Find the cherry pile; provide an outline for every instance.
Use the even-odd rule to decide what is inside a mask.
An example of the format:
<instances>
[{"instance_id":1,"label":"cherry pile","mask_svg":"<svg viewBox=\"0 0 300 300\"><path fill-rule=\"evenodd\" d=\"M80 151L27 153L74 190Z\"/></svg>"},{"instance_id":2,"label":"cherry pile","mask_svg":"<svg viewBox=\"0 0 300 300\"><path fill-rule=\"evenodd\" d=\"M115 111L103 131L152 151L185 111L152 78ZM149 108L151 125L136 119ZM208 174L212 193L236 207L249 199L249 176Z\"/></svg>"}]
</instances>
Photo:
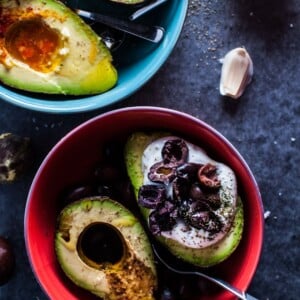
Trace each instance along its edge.
<instances>
[{"instance_id":1,"label":"cherry pile","mask_svg":"<svg viewBox=\"0 0 300 300\"><path fill-rule=\"evenodd\" d=\"M158 235L163 231L171 231L179 219L184 222L187 227L191 226L197 229L202 229L213 235L221 230L223 225L215 212L221 205L221 200L219 194L219 189L221 184L216 174L217 167L209 163L205 164L187 162L189 153L188 147L184 140L177 138L171 138L165 142L161 152L162 160L152 165L147 175L152 184L143 185L139 190L138 202L141 206L151 209L149 220L150 229L153 235Z\"/></svg>"}]
</instances>

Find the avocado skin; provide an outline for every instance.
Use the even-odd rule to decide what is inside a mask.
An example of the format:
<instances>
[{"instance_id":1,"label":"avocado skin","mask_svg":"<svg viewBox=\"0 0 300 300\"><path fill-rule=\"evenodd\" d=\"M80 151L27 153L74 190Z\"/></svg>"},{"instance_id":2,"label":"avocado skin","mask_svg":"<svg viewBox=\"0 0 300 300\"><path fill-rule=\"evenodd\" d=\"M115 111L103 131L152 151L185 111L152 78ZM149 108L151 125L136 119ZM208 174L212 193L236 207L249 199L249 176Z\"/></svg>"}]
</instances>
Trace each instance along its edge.
<instances>
[{"instance_id":1,"label":"avocado skin","mask_svg":"<svg viewBox=\"0 0 300 300\"><path fill-rule=\"evenodd\" d=\"M133 186L136 198L138 197L138 193L139 189L143 184L143 179L144 181L142 170L142 155L147 145L159 138L170 135L166 132L136 132L131 135L128 139L125 148L124 153L126 166L129 177Z\"/></svg>"},{"instance_id":2,"label":"avocado skin","mask_svg":"<svg viewBox=\"0 0 300 300\"><path fill-rule=\"evenodd\" d=\"M150 300L154 299L153 294L157 286L157 280L155 267L151 247L145 232L138 220L132 213L119 203L106 197L90 197L74 202L65 207L59 215L55 241L55 249L58 260L65 274L77 285L106 300L114 300L129 299L136 300L141 299ZM99 264L94 267L84 261L80 256L78 252L77 245L78 238L81 232L89 225L97 222L106 223L116 228L122 237L125 248L123 258L118 262L113 265L107 263Z\"/></svg>"},{"instance_id":3,"label":"avocado skin","mask_svg":"<svg viewBox=\"0 0 300 300\"><path fill-rule=\"evenodd\" d=\"M243 207L240 197L238 197L236 212L231 228L227 235L222 240L215 244L205 248L197 249L190 248L172 239L167 238L163 236L155 236L155 238L173 254L179 258L192 264L202 267L209 267L217 264L228 258L236 249L242 237L243 228L244 224ZM136 199L138 199L138 194L139 188L143 185L144 177L142 170L142 156L146 147L155 140L170 135L165 132L154 132L150 133L140 132L136 132L129 137L126 144L124 153L127 171L135 192ZM141 211L148 224L150 210L140 206Z\"/></svg>"},{"instance_id":4,"label":"avocado skin","mask_svg":"<svg viewBox=\"0 0 300 300\"><path fill-rule=\"evenodd\" d=\"M29 67L14 64L8 67L0 60L0 81L9 86L18 89L38 93L72 95L77 96L103 93L116 85L118 78L118 73L112 62L112 57L110 52L101 39L78 15L59 1L53 0L37 1L39 0L30 0L10 1L6 0L0 2L0 18L13 15L16 22L25 19L32 18L35 14L40 17L52 28L60 32L69 31L69 36L64 37L67 41L65 47L69 52L62 60L59 68L48 73L44 73L33 70ZM0 53L3 49L4 39L0 38ZM31 11L30 16L27 11Z\"/></svg>"}]
</instances>

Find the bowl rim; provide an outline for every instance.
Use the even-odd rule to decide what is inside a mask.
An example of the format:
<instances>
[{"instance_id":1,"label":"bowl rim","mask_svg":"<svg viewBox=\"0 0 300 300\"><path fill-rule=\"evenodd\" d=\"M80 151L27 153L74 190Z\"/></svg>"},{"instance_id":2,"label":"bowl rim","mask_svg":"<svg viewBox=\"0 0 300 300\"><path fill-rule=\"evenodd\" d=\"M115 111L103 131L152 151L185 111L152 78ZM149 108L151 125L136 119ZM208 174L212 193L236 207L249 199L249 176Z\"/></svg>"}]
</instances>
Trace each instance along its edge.
<instances>
[{"instance_id":1,"label":"bowl rim","mask_svg":"<svg viewBox=\"0 0 300 300\"><path fill-rule=\"evenodd\" d=\"M151 112L166 113L183 118L185 118L195 123L209 131L224 143L228 148L236 157L240 164L244 169L246 173L253 185L255 197L261 213L257 218L259 218L261 224L261 228L259 228L260 238L257 247L257 252L252 259L251 269L250 267L247 274L247 280L244 287L245 291L247 290L256 272L262 252L264 237L264 209L262 199L258 185L253 174L245 160L231 142L218 131L205 122L187 113L168 108L149 106L133 106L131 107L120 108L100 114L86 121L74 128L69 132L60 140L57 143L49 152L46 156L38 169L30 187L27 199L24 216L24 236L27 255L33 272L40 286L47 296L52 294L48 292L49 287L40 281L38 275L38 271L34 265L34 259L31 255L31 242L28 233L28 228L29 208L36 183L40 175L48 163L49 158L70 138L83 128L95 122L99 122L99 119L107 118L112 115L129 112ZM226 295L231 294L225 291Z\"/></svg>"},{"instance_id":2,"label":"bowl rim","mask_svg":"<svg viewBox=\"0 0 300 300\"><path fill-rule=\"evenodd\" d=\"M139 72L127 82L125 87L119 86L117 85L107 92L100 94L80 97L76 99L68 100L54 100L56 99L43 100L43 96L35 98L20 93L16 90L11 89L5 85L0 83L0 99L17 106L27 109L49 113L60 113L64 114L85 112L106 107L122 100L128 97L138 90L153 77L166 61L174 48L179 38L187 14L188 4L188 0L181 0L176 4L181 9L175 8L176 16L173 21L171 31L165 30L165 35L163 39L151 53L147 57L151 57L151 62L143 72ZM146 57L136 63L134 64L139 64L146 59Z\"/></svg>"}]
</instances>

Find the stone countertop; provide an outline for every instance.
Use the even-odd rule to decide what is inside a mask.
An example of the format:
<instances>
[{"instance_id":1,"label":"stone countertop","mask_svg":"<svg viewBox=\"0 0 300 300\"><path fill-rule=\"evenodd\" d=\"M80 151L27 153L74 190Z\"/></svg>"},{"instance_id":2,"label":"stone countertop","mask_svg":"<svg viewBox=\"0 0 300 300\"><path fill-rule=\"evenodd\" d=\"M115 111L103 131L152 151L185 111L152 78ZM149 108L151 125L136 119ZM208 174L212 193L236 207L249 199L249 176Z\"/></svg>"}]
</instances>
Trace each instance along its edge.
<instances>
[{"instance_id":1,"label":"stone countertop","mask_svg":"<svg viewBox=\"0 0 300 300\"><path fill-rule=\"evenodd\" d=\"M12 132L31 137L35 148L36 159L34 168L20 180L13 184L0 186L0 235L8 237L14 246L17 264L15 274L7 284L0 287L0 300L12 299L41 300L46 298L31 272L25 249L23 234L23 221L26 196L35 172L45 156L58 140L73 128L88 119L110 109L128 106L153 105L176 109L190 114L208 123L224 135L239 150L254 174L260 188L265 210L270 212L265 224L265 235L263 251L257 271L248 291L259 299L271 300L282 299L291 300L300 298L300 250L299 202L300 188L299 179L300 149L300 0L258 0L246 1L192 0L189 5L188 15L180 38L171 56L155 76L135 94L116 105L89 113L70 115L52 115L26 110L1 101L0 132ZM219 61L229 50L243 45L250 54L254 63L254 78L239 101L221 97L218 90L221 66Z\"/></svg>"}]
</instances>

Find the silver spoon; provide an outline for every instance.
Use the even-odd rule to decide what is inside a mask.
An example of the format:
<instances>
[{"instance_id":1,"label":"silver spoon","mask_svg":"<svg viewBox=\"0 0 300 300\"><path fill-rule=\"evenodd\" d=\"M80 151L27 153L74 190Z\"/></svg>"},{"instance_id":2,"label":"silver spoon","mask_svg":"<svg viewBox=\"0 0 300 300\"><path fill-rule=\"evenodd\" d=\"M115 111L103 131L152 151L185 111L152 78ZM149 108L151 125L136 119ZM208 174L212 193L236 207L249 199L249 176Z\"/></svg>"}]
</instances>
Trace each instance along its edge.
<instances>
[{"instance_id":1,"label":"silver spoon","mask_svg":"<svg viewBox=\"0 0 300 300\"><path fill-rule=\"evenodd\" d=\"M159 251L157 247L152 244L152 247L155 255L162 264L170 270L176 273L184 275L196 275L206 279L214 283L230 292L234 295L243 300L258 300L258 299L234 287L227 282L226 282L222 280L208 275L199 271L193 271L180 269L177 267L173 267L173 265L162 258L162 253L159 253Z\"/></svg>"},{"instance_id":2,"label":"silver spoon","mask_svg":"<svg viewBox=\"0 0 300 300\"><path fill-rule=\"evenodd\" d=\"M131 15L129 16L129 20L133 21L140 17L149 12L158 6L168 1L169 0L158 0L154 1L149 4L144 6L136 11Z\"/></svg>"}]
</instances>

